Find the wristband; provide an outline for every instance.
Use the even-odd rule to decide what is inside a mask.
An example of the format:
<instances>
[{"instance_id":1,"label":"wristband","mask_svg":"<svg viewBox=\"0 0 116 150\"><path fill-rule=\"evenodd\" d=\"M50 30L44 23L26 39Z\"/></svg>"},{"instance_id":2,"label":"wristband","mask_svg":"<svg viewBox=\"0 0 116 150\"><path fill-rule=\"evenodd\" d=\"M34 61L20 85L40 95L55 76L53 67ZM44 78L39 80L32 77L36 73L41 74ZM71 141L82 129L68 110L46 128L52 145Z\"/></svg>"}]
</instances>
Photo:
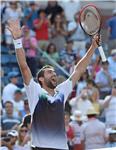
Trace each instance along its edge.
<instances>
[{"instance_id":1,"label":"wristband","mask_svg":"<svg viewBox=\"0 0 116 150\"><path fill-rule=\"evenodd\" d=\"M15 49L19 49L23 47L22 42L22 38L18 38L20 39L13 40L14 45Z\"/></svg>"}]
</instances>

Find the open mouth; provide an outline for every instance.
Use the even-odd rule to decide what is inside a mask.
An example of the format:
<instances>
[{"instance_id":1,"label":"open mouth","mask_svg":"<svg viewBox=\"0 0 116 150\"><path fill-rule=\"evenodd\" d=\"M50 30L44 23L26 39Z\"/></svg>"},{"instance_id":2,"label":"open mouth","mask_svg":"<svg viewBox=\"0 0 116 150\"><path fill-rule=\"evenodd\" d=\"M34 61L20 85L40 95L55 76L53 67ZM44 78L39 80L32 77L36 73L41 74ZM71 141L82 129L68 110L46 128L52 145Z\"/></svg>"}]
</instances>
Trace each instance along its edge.
<instances>
[{"instance_id":1,"label":"open mouth","mask_svg":"<svg viewBox=\"0 0 116 150\"><path fill-rule=\"evenodd\" d=\"M55 83L57 82L57 78L55 76L51 78L51 81Z\"/></svg>"}]
</instances>

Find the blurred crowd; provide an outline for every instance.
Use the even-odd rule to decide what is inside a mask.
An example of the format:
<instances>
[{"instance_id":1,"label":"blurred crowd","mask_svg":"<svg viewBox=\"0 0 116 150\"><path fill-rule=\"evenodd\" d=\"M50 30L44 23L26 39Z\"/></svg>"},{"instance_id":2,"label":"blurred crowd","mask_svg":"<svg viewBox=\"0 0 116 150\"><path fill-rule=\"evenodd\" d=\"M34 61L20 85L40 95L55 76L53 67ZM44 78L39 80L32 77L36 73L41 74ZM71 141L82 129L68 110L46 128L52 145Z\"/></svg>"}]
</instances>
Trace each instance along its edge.
<instances>
[{"instance_id":1,"label":"blurred crowd","mask_svg":"<svg viewBox=\"0 0 116 150\"><path fill-rule=\"evenodd\" d=\"M68 73L72 73L76 63L83 57L89 48L91 43L91 38L84 33L79 24L79 12L81 8L80 1L69 1L67 2L63 1L59 2L55 1L33 1L29 2L25 1L13 1L9 2L3 1L1 3L1 23L2 27L1 46L1 62L2 66L1 71L2 78L1 85L2 89L0 110L1 116L1 149L8 150L30 150L31 138L31 117L27 98L23 84L21 76L17 62L15 62L15 53L11 34L7 28L7 19L18 19L22 28L22 36L23 46L25 50L26 58L28 64L31 70L33 77L36 78L36 72L44 65L52 63L44 56L46 54ZM102 62L97 48L92 58L88 67L81 77L66 103L65 110L65 124L69 149L72 150L80 150L107 147L116 147L116 10L112 10L112 16L105 21L107 35L104 49L108 59L106 62ZM60 83L67 79L68 76L58 68L55 69L58 75L58 83Z\"/></svg>"}]
</instances>

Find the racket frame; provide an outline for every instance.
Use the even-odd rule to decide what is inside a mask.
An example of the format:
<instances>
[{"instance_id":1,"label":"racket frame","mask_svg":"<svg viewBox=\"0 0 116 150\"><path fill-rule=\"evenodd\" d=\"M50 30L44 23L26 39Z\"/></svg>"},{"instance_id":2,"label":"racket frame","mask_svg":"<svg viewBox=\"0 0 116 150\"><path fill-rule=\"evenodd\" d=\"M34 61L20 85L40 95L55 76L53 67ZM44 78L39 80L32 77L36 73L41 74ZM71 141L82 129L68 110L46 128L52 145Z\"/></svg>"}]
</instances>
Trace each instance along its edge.
<instances>
[{"instance_id":1,"label":"racket frame","mask_svg":"<svg viewBox=\"0 0 116 150\"><path fill-rule=\"evenodd\" d=\"M87 5L80 10L79 17L79 21L80 25L84 32L90 36L93 36L97 34L98 33L99 35L101 28L102 22L101 15L101 11L93 4L89 4ZM88 6L94 7L98 13L99 15L100 23L99 30L97 31L93 34L88 34L83 27L81 21L81 15L84 10L88 7L90 7Z\"/></svg>"}]
</instances>

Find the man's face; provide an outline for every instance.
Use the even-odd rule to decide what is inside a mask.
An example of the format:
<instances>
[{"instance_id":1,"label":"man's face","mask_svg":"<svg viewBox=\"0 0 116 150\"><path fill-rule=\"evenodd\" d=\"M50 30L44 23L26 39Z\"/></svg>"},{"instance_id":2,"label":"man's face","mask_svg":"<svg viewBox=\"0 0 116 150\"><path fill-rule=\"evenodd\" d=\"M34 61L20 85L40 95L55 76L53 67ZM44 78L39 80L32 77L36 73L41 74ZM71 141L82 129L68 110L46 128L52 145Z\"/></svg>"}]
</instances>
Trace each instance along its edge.
<instances>
[{"instance_id":1,"label":"man's face","mask_svg":"<svg viewBox=\"0 0 116 150\"><path fill-rule=\"evenodd\" d=\"M15 145L16 141L17 141L17 137L12 136L8 136L10 137L10 143L11 145Z\"/></svg>"},{"instance_id":2,"label":"man's face","mask_svg":"<svg viewBox=\"0 0 116 150\"><path fill-rule=\"evenodd\" d=\"M15 96L14 100L15 98L15 101L20 101L21 100L23 95L21 94L23 93L18 92L20 93L15 93L14 98Z\"/></svg>"},{"instance_id":3,"label":"man's face","mask_svg":"<svg viewBox=\"0 0 116 150\"><path fill-rule=\"evenodd\" d=\"M13 77L12 79L11 77L11 82L15 84L17 84L18 80L18 77Z\"/></svg>"},{"instance_id":4,"label":"man's face","mask_svg":"<svg viewBox=\"0 0 116 150\"><path fill-rule=\"evenodd\" d=\"M46 68L44 72L44 76L43 80L44 78L43 83L44 84L48 87L52 89L54 89L57 85L57 80L58 82L57 76L54 70L55 69L50 68Z\"/></svg>"},{"instance_id":5,"label":"man's face","mask_svg":"<svg viewBox=\"0 0 116 150\"><path fill-rule=\"evenodd\" d=\"M9 103L6 103L5 105L5 109L7 114L13 114L13 104Z\"/></svg>"}]
</instances>

